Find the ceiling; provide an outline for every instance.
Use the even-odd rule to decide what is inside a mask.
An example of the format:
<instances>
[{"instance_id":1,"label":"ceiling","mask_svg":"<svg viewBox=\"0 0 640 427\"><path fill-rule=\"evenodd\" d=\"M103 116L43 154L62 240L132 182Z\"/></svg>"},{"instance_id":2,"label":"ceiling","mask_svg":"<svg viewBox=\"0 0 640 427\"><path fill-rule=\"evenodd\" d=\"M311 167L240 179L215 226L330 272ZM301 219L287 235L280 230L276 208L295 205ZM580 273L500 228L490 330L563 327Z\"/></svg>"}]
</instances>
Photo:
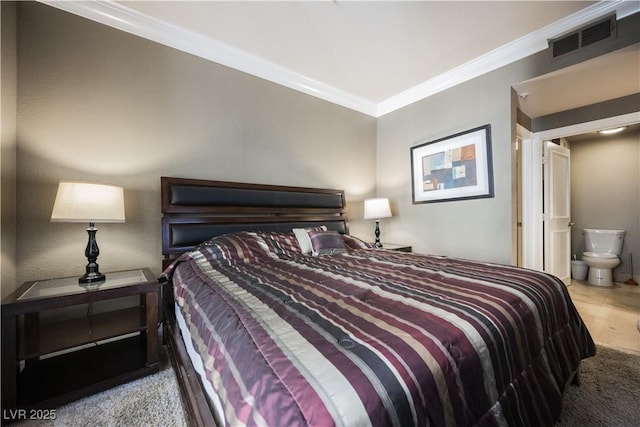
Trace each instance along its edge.
<instances>
[{"instance_id":1,"label":"ceiling","mask_svg":"<svg viewBox=\"0 0 640 427\"><path fill-rule=\"evenodd\" d=\"M636 123L630 125L624 126L622 130L618 133L611 135L607 135L601 134L597 131L580 134L576 135L572 135L565 137L570 143L574 143L586 141L592 141L605 142L612 139L617 138L621 135L631 134L636 133L637 135L640 131L640 123ZM640 142L640 138L638 141Z\"/></svg>"},{"instance_id":2,"label":"ceiling","mask_svg":"<svg viewBox=\"0 0 640 427\"><path fill-rule=\"evenodd\" d=\"M546 1L277 1L149 1L63 2L43 0L47 4L159 42L318 97L377 117L546 48L547 40L614 11L619 18L640 10L640 2ZM536 98L540 82L522 88L530 93L528 109Z\"/></svg>"}]
</instances>

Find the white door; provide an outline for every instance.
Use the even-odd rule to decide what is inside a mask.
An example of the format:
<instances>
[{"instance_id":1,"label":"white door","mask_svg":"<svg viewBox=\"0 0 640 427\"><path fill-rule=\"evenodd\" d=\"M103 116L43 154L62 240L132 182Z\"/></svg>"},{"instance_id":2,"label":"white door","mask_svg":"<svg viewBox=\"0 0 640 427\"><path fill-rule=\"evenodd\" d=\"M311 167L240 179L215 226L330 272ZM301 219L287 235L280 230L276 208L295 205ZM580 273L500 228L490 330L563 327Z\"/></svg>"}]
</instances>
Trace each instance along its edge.
<instances>
[{"instance_id":1,"label":"white door","mask_svg":"<svg viewBox=\"0 0 640 427\"><path fill-rule=\"evenodd\" d=\"M568 285L570 282L571 238L570 193L570 150L546 140L544 146L544 234L544 270L556 276Z\"/></svg>"}]
</instances>

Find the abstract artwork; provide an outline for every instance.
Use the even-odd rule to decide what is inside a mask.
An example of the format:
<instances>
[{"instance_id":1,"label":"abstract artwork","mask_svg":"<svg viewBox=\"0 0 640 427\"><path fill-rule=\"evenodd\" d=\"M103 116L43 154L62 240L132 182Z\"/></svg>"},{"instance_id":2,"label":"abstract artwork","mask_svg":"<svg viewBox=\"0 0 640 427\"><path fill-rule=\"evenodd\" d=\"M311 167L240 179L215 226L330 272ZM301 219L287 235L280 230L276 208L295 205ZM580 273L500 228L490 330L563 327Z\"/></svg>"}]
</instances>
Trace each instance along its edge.
<instances>
[{"instance_id":1,"label":"abstract artwork","mask_svg":"<svg viewBox=\"0 0 640 427\"><path fill-rule=\"evenodd\" d=\"M443 138L418 145L411 148L413 204L487 197L493 197L493 183L491 153L491 139L490 124Z\"/></svg>"}]
</instances>

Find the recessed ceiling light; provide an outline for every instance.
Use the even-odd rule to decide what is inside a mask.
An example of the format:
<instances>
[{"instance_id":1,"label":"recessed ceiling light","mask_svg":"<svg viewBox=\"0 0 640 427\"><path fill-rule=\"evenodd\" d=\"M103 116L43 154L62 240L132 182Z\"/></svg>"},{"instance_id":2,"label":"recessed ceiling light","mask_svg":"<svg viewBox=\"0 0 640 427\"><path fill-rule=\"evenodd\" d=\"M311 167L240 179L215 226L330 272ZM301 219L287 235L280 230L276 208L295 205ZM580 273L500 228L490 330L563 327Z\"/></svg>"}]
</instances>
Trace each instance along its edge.
<instances>
[{"instance_id":1,"label":"recessed ceiling light","mask_svg":"<svg viewBox=\"0 0 640 427\"><path fill-rule=\"evenodd\" d=\"M598 131L600 134L605 135L609 135L618 133L626 129L626 125L622 127L615 128L603 130Z\"/></svg>"}]
</instances>

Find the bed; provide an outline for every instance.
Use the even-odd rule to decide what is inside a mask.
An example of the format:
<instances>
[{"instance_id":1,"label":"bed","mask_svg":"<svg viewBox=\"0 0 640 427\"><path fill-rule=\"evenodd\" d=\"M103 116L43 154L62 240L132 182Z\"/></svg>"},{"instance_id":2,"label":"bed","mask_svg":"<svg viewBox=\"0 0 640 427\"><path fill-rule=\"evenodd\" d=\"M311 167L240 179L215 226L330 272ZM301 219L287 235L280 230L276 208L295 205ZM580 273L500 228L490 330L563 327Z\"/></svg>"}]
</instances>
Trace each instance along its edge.
<instances>
[{"instance_id":1,"label":"bed","mask_svg":"<svg viewBox=\"0 0 640 427\"><path fill-rule=\"evenodd\" d=\"M344 193L338 190L237 183L162 177L164 279L164 335L178 379L189 425L437 426L553 426L561 414L563 390L576 378L581 359L595 355L595 346L563 283L552 275L510 266L375 248L348 233Z\"/></svg>"}]
</instances>

